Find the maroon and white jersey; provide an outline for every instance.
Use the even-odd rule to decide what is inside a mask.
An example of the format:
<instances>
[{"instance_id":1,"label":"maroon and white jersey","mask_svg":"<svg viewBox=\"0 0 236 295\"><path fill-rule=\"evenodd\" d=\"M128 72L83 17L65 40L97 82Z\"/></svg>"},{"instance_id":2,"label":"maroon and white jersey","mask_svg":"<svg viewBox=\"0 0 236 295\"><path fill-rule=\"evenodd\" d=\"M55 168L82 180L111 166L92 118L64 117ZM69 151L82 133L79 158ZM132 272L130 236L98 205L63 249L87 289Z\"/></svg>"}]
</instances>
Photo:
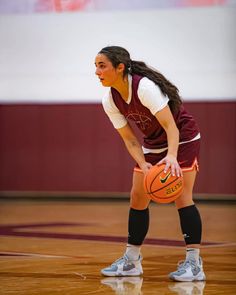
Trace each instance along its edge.
<instances>
[{"instance_id":1,"label":"maroon and white jersey","mask_svg":"<svg viewBox=\"0 0 236 295\"><path fill-rule=\"evenodd\" d=\"M158 86L152 81L147 78L137 75L129 76L128 78L129 84L129 97L127 101L124 101L119 93L116 89L112 88L107 96L103 98L103 106L105 111L116 129L124 127L129 121L133 121L144 135L143 144L143 148L145 153L154 151L159 152L167 148L167 134L154 115L168 104L169 99L162 94ZM180 134L180 144L200 138L199 130L192 116L186 112L182 104L179 111L173 115Z\"/></svg>"}]
</instances>

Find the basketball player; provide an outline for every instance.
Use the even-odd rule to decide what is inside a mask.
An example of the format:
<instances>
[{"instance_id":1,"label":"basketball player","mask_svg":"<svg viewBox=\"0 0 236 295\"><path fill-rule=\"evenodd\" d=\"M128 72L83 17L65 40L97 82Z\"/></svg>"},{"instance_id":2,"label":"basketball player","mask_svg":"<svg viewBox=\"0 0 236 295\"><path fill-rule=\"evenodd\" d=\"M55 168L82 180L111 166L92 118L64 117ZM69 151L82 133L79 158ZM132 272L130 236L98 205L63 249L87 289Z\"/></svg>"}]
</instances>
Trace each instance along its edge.
<instances>
[{"instance_id":1,"label":"basketball player","mask_svg":"<svg viewBox=\"0 0 236 295\"><path fill-rule=\"evenodd\" d=\"M144 176L152 166L158 163L165 163L165 173L170 167L172 175L184 176L184 188L183 193L175 202L179 214L181 227L186 246L186 260L178 266L177 270L169 274L170 279L177 281L198 281L205 280L202 261L199 255L202 229L201 218L192 198L192 193L198 166L198 160L200 144L200 135L199 130L192 116L185 111L177 88L160 73L152 68L147 66L144 62L131 60L129 52L124 48L117 46L110 46L102 49L97 55L95 61L96 73L102 85L110 88L108 93L103 99L102 103L106 113L123 140L128 151L137 164L133 172L128 228L128 243L124 255L109 266L100 271L105 276L138 276L143 274L141 262L141 247L149 228L149 199L144 190L143 181ZM128 121L133 121L144 135L143 145L141 146Z\"/></svg>"}]
</instances>

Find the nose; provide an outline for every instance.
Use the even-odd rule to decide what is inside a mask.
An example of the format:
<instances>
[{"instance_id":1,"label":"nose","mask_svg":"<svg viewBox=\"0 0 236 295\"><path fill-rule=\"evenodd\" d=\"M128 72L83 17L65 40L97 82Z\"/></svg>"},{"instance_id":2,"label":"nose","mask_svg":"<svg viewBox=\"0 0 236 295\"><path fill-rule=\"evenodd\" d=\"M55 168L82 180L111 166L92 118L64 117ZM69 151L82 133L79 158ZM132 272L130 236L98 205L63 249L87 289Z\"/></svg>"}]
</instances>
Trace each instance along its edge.
<instances>
[{"instance_id":1,"label":"nose","mask_svg":"<svg viewBox=\"0 0 236 295\"><path fill-rule=\"evenodd\" d=\"M96 68L95 74L99 76L100 74L100 72L98 68Z\"/></svg>"}]
</instances>

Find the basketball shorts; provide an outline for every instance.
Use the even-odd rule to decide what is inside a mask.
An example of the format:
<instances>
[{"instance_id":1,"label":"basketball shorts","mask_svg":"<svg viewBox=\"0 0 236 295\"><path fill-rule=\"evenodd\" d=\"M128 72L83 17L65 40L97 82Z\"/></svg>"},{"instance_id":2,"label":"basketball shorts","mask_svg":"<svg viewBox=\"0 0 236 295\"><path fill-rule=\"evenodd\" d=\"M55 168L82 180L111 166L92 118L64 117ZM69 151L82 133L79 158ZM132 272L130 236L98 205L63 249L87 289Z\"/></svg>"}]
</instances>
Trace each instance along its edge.
<instances>
[{"instance_id":1,"label":"basketball shorts","mask_svg":"<svg viewBox=\"0 0 236 295\"><path fill-rule=\"evenodd\" d=\"M183 172L196 170L199 171L199 161L200 145L200 141L199 139L186 143L180 144L178 149L177 160ZM167 150L161 153L152 153L144 154L146 161L154 165L156 164L166 156L167 152ZM141 170L137 164L134 169L136 171L141 172Z\"/></svg>"}]
</instances>

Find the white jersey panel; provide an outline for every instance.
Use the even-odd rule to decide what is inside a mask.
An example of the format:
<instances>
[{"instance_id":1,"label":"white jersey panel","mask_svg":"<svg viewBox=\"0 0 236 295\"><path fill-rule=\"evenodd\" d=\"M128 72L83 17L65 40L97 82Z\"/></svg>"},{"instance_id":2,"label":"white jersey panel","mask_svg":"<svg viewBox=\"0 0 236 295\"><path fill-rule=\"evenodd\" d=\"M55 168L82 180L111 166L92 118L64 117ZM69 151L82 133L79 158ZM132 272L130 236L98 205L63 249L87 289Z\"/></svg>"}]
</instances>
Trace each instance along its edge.
<instances>
[{"instance_id":1,"label":"white jersey panel","mask_svg":"<svg viewBox=\"0 0 236 295\"><path fill-rule=\"evenodd\" d=\"M120 112L116 106L113 100L112 95L110 90L103 98L102 101L102 103L104 110L108 116L114 127L114 128L118 129L124 127L127 123L127 121L125 117Z\"/></svg>"},{"instance_id":2,"label":"white jersey panel","mask_svg":"<svg viewBox=\"0 0 236 295\"><path fill-rule=\"evenodd\" d=\"M168 104L169 98L163 95L159 87L152 81L145 77L140 80L140 81L138 89L138 96L143 105L149 109L153 115L154 115Z\"/></svg>"}]
</instances>

